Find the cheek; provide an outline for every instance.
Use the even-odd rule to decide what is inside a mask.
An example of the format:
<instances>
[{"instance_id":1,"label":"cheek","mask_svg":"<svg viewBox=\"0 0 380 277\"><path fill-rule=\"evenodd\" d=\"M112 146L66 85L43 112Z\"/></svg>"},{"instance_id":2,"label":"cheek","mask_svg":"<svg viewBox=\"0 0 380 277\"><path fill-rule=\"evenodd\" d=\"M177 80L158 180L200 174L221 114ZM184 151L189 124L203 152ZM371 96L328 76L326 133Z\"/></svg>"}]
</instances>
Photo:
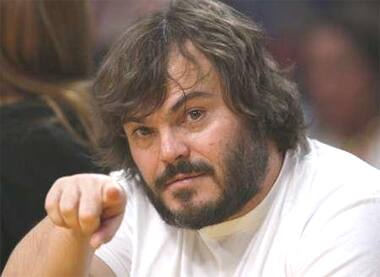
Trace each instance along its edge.
<instances>
[{"instance_id":1,"label":"cheek","mask_svg":"<svg viewBox=\"0 0 380 277\"><path fill-rule=\"evenodd\" d=\"M240 126L238 122L229 120L217 120L211 125L206 129L201 132L191 135L191 139L192 149L195 155L200 154L202 157L204 159L212 165L216 171L216 174L220 177L225 169L224 166L225 158L234 142L238 133L240 136L239 130Z\"/></svg>"},{"instance_id":2,"label":"cheek","mask_svg":"<svg viewBox=\"0 0 380 277\"><path fill-rule=\"evenodd\" d=\"M143 178L149 185L153 183L155 179L155 174L157 166L157 160L154 155L153 151L151 151L135 150L131 149L131 151L132 157Z\"/></svg>"},{"instance_id":3,"label":"cheek","mask_svg":"<svg viewBox=\"0 0 380 277\"><path fill-rule=\"evenodd\" d=\"M223 135L219 134L219 128L213 127L215 126L211 126L206 129L196 133L189 134L188 139L193 155L197 155L199 154L208 160L214 161L221 149L220 150L222 143L223 139Z\"/></svg>"}]
</instances>

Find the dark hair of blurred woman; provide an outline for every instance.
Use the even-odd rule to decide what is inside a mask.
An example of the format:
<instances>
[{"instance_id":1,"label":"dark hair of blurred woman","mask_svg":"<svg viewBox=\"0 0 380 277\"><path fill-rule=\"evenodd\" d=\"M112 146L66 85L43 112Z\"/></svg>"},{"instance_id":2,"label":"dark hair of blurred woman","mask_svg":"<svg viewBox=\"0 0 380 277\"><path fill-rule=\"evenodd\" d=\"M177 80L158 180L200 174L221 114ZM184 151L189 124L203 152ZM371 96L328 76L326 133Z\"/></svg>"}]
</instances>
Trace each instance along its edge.
<instances>
[{"instance_id":1,"label":"dark hair of blurred woman","mask_svg":"<svg viewBox=\"0 0 380 277\"><path fill-rule=\"evenodd\" d=\"M38 1L1 0L0 15L0 63L1 67L0 76L0 82L1 88L0 101L2 105L33 97L38 97L42 100L51 108L62 125L83 144L89 138L90 126L87 102L83 99L86 85L82 80L88 78L91 71L91 35L90 31L88 3L84 1ZM84 134L80 134L72 125L67 117L66 110L75 114L84 128Z\"/></svg>"},{"instance_id":2,"label":"dark hair of blurred woman","mask_svg":"<svg viewBox=\"0 0 380 277\"><path fill-rule=\"evenodd\" d=\"M88 4L85 0L65 1L33 0L0 0L0 118L1 130L0 134L1 200L1 267L2 269L12 249L29 230L46 215L44 209L44 201L46 194L55 180L60 177L79 173L99 172L99 169L93 162L89 154L92 143L92 134L88 96L88 79L92 71L91 42L91 35Z\"/></svg>"}]
</instances>

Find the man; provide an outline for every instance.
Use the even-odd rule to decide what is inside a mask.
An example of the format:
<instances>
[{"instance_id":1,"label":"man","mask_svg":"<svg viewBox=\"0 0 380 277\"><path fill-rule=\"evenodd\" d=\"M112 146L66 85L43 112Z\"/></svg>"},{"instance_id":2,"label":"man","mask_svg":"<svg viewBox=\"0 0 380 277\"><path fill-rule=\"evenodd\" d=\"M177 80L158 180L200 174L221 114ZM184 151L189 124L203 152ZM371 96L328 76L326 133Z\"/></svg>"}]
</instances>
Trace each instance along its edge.
<instances>
[{"instance_id":1,"label":"man","mask_svg":"<svg viewBox=\"0 0 380 277\"><path fill-rule=\"evenodd\" d=\"M219 2L209 0L181 1L173 3L168 9L144 18L131 28L112 49L99 73L94 95L101 130L99 144L103 158L107 165L124 170L110 176L84 174L62 178L55 183L45 199L48 217L33 229L15 250L3 275L54 276L330 276L375 276L380 274L380 173L353 156L304 137L302 116L293 85L285 79L263 47L263 37L259 28L247 19Z\"/></svg>"}]
</instances>

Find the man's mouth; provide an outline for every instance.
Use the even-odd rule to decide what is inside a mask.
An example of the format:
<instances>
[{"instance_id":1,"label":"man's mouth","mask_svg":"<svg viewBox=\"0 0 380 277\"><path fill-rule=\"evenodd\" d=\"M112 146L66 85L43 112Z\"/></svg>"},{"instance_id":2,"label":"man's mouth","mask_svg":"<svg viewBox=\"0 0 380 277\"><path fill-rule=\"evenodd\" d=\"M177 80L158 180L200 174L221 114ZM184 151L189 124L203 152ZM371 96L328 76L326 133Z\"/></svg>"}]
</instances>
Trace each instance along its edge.
<instances>
[{"instance_id":1,"label":"man's mouth","mask_svg":"<svg viewBox=\"0 0 380 277\"><path fill-rule=\"evenodd\" d=\"M201 176L205 174L203 173L194 173L192 174L178 174L167 182L165 187L167 188L175 186L185 186L189 184L189 182L196 178Z\"/></svg>"}]
</instances>

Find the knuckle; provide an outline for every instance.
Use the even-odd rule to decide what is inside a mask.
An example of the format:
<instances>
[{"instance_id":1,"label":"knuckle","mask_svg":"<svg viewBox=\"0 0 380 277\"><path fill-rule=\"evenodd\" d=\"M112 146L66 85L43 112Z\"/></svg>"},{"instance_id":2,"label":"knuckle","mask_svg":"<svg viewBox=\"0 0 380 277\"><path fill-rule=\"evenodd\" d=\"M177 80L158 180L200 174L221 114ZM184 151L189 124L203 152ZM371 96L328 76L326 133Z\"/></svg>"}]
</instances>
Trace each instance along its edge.
<instances>
[{"instance_id":1,"label":"knuckle","mask_svg":"<svg viewBox=\"0 0 380 277\"><path fill-rule=\"evenodd\" d=\"M68 217L74 215L76 211L75 210L75 205L71 204L66 204L61 206L60 211L63 216Z\"/></svg>"},{"instance_id":2,"label":"knuckle","mask_svg":"<svg viewBox=\"0 0 380 277\"><path fill-rule=\"evenodd\" d=\"M54 204L54 203L50 198L46 198L44 205L45 210L51 210L53 208Z\"/></svg>"},{"instance_id":3,"label":"knuckle","mask_svg":"<svg viewBox=\"0 0 380 277\"><path fill-rule=\"evenodd\" d=\"M54 187L52 188L60 186L65 183L66 183L69 177L67 176L63 176L65 177L61 177L59 178L54 182L52 187Z\"/></svg>"},{"instance_id":4,"label":"knuckle","mask_svg":"<svg viewBox=\"0 0 380 277\"><path fill-rule=\"evenodd\" d=\"M94 179L96 174L85 173L81 173L79 174L73 175L70 177L77 181L85 181Z\"/></svg>"},{"instance_id":5,"label":"knuckle","mask_svg":"<svg viewBox=\"0 0 380 277\"><path fill-rule=\"evenodd\" d=\"M48 214L52 212L55 208L55 206L50 202L45 202L44 209L45 207L45 210Z\"/></svg>"},{"instance_id":6,"label":"knuckle","mask_svg":"<svg viewBox=\"0 0 380 277\"><path fill-rule=\"evenodd\" d=\"M79 217L80 217L80 221L83 223L88 224L92 224L97 222L98 220L98 218L96 214L95 213L84 211L86 212L82 212Z\"/></svg>"},{"instance_id":7,"label":"knuckle","mask_svg":"<svg viewBox=\"0 0 380 277\"><path fill-rule=\"evenodd\" d=\"M57 211L58 210L55 210L48 212L47 217L48 215L48 217L53 223L54 224L59 226L63 226L64 224L63 220L60 215Z\"/></svg>"},{"instance_id":8,"label":"knuckle","mask_svg":"<svg viewBox=\"0 0 380 277\"><path fill-rule=\"evenodd\" d=\"M54 182L52 187L71 187L79 183L82 179L84 174L75 174L77 175L65 176L61 177Z\"/></svg>"},{"instance_id":9,"label":"knuckle","mask_svg":"<svg viewBox=\"0 0 380 277\"><path fill-rule=\"evenodd\" d=\"M55 201L54 201L47 199L45 202L44 206L45 210L48 214L51 213L55 212L56 211L58 207L58 203Z\"/></svg>"},{"instance_id":10,"label":"knuckle","mask_svg":"<svg viewBox=\"0 0 380 277\"><path fill-rule=\"evenodd\" d=\"M63 220L59 217L54 215L50 215L49 217L50 219L53 223L54 224L58 226L64 226Z\"/></svg>"}]
</instances>

